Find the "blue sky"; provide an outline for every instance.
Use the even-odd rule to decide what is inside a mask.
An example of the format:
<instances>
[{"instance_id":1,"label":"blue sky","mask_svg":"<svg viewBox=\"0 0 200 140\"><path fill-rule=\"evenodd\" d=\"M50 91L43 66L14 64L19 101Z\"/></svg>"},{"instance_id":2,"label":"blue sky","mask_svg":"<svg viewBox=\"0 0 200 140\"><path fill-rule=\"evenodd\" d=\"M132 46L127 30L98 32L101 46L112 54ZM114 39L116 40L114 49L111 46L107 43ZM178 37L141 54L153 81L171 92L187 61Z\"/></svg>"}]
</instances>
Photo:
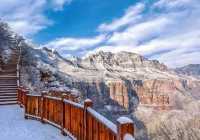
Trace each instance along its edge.
<instances>
[{"instance_id":1,"label":"blue sky","mask_svg":"<svg viewBox=\"0 0 200 140\"><path fill-rule=\"evenodd\" d=\"M66 57L74 56L86 56L99 51L109 51L114 52L125 51L129 51L141 54L151 59L156 59L166 64L170 67L178 67L192 63L200 63L199 59L200 55L200 17L200 0L145 0L141 1L131 0L0 0L0 17L10 25L13 30L31 40L36 44L57 50L61 54Z\"/></svg>"}]
</instances>

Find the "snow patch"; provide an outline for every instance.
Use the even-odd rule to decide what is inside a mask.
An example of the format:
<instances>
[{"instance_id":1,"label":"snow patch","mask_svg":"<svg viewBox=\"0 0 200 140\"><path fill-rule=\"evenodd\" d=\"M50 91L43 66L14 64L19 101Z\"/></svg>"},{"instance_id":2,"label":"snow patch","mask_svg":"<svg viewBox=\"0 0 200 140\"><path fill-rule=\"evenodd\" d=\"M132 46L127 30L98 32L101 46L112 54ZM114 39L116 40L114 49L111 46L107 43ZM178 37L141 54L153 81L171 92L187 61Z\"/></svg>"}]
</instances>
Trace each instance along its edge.
<instances>
[{"instance_id":1,"label":"snow patch","mask_svg":"<svg viewBox=\"0 0 200 140\"><path fill-rule=\"evenodd\" d=\"M127 117L121 117L116 120L121 124L132 123L133 123L133 121Z\"/></svg>"}]
</instances>

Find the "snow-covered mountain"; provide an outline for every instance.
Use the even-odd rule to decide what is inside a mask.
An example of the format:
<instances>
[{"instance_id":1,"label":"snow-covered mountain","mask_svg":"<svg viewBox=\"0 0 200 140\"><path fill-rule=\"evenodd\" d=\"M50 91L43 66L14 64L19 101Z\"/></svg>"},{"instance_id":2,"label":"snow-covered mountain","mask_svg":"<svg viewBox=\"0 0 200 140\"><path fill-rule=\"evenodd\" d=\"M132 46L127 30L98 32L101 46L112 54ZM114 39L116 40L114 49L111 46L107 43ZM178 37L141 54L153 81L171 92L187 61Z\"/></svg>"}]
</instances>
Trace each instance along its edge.
<instances>
[{"instance_id":1,"label":"snow-covered mountain","mask_svg":"<svg viewBox=\"0 0 200 140\"><path fill-rule=\"evenodd\" d=\"M20 39L17 35L13 36L13 34L7 27L0 25L0 50L12 51L12 47L20 46L22 48L21 69L21 80L23 85L30 88L33 94L39 94L42 90L46 90L52 88L68 89L78 93L81 99L90 98L94 101L94 108L112 120L121 115L126 115L130 117L134 120L136 127L136 139L148 139L161 140L159 139L195 140L200 139L200 135L199 131L200 125L200 91L200 79L196 77L184 75L179 75L172 70L168 69L165 65L160 63L156 60L150 60L140 55L134 53L128 52L110 53L112 52L101 52L82 58L65 59L56 52L47 48L40 49ZM9 59L9 55L3 51L1 51L1 62L6 63L5 59ZM12 42L21 42L20 44Z\"/></svg>"},{"instance_id":2,"label":"snow-covered mountain","mask_svg":"<svg viewBox=\"0 0 200 140\"><path fill-rule=\"evenodd\" d=\"M175 69L175 71L179 74L189 75L192 76L196 76L200 77L200 64L189 64L191 65L187 65L183 67Z\"/></svg>"}]
</instances>

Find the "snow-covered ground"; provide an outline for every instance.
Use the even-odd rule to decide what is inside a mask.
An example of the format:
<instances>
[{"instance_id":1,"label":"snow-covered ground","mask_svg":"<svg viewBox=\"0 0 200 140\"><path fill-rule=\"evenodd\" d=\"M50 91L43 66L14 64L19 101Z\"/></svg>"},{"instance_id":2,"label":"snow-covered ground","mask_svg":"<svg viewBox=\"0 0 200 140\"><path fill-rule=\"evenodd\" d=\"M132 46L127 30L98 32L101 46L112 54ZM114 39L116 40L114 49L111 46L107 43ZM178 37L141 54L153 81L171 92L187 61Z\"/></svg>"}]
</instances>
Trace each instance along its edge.
<instances>
[{"instance_id":1,"label":"snow-covered ground","mask_svg":"<svg viewBox=\"0 0 200 140\"><path fill-rule=\"evenodd\" d=\"M62 135L58 129L53 127L53 126L46 124L44 125L39 122L40 121L30 120L25 120L23 114L24 114L23 109L16 105L12 106L0 106L0 139L3 140L71 140L67 137Z\"/></svg>"}]
</instances>

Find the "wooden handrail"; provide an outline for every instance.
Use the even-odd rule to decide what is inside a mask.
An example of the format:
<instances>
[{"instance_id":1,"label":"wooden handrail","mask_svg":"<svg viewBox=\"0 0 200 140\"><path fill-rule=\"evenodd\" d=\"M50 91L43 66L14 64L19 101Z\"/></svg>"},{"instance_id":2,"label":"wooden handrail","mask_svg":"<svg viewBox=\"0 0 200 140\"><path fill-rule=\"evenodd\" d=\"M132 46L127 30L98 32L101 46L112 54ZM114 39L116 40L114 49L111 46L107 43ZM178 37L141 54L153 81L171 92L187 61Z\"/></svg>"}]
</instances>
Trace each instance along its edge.
<instances>
[{"instance_id":1,"label":"wooden handrail","mask_svg":"<svg viewBox=\"0 0 200 140\"><path fill-rule=\"evenodd\" d=\"M21 55L21 48L18 43L19 49L19 55L17 63L17 85L19 88L20 84L20 69Z\"/></svg>"},{"instance_id":2,"label":"wooden handrail","mask_svg":"<svg viewBox=\"0 0 200 140\"><path fill-rule=\"evenodd\" d=\"M116 125L101 115L92 108L92 100L85 100L84 105L79 104L63 98L47 96L45 92L40 95L34 95L28 94L28 91L21 87L18 90L18 102L21 106L25 108L25 117L26 119L30 118L39 120L43 123L48 123L60 129L61 129L62 134L70 136L72 138L79 140L126 140L131 137L134 140L133 136L134 132L133 122L129 119L125 117L122 117L117 120L117 125Z\"/></svg>"}]
</instances>

